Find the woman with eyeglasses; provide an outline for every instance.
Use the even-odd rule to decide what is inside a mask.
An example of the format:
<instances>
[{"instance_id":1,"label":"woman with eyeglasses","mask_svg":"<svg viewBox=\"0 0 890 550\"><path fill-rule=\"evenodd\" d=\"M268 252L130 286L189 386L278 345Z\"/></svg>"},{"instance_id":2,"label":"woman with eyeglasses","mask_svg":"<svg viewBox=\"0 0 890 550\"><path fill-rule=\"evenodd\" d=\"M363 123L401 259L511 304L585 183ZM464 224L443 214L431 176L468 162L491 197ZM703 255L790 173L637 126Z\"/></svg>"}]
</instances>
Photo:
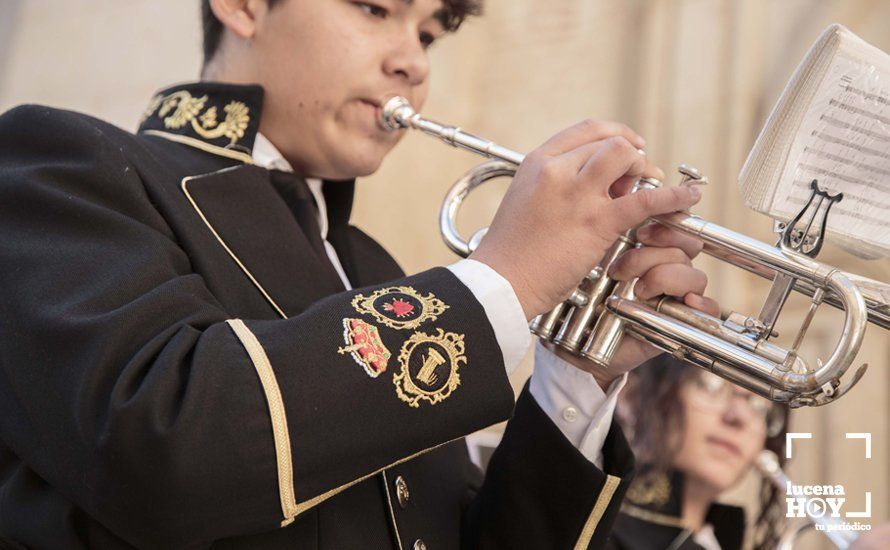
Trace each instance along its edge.
<instances>
[{"instance_id":1,"label":"woman with eyeglasses","mask_svg":"<svg viewBox=\"0 0 890 550\"><path fill-rule=\"evenodd\" d=\"M628 492L610 541L614 549L729 550L741 548L745 538L746 519L743 509L716 502L719 496L737 483L752 467L759 453L766 448L782 456L788 410L707 372L681 363L663 354L633 372L620 402L618 415L636 456L638 473ZM783 496L765 480L761 485L759 513L750 522L754 529L752 541L755 548L774 548L780 535L785 513Z\"/></svg>"}]
</instances>

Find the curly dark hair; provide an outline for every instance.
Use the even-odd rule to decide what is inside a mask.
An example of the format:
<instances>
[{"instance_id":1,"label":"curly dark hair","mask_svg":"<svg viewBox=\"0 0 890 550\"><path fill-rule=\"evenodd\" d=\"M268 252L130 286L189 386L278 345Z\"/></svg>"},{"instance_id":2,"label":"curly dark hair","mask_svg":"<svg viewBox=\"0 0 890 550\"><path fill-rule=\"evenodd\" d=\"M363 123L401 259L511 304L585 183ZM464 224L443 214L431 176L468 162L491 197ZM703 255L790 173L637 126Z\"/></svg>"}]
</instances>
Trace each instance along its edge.
<instances>
[{"instance_id":1,"label":"curly dark hair","mask_svg":"<svg viewBox=\"0 0 890 550\"><path fill-rule=\"evenodd\" d=\"M680 446L685 421L682 401L677 398L681 388L695 373L695 367L689 366L674 359L669 355L663 354L636 369L631 375L618 418L627 435L636 457L640 476L654 474L667 473ZM754 522L753 544L756 549L772 549L777 545L785 519L784 496L773 484L764 479L761 484L759 492L760 502L759 513ZM766 448L776 453L780 461L784 465L784 442L788 419L788 407L776 406L773 420L777 429L772 430L765 443Z\"/></svg>"},{"instance_id":2,"label":"curly dark hair","mask_svg":"<svg viewBox=\"0 0 890 550\"><path fill-rule=\"evenodd\" d=\"M481 14L483 0L442 0L443 8L439 13L439 19L445 29L449 32L455 32L467 17ZM209 0L201 0L203 35L203 44L204 66L210 61L218 50L223 31L223 25L214 15L211 9ZM267 0L270 11L285 0Z\"/></svg>"}]
</instances>

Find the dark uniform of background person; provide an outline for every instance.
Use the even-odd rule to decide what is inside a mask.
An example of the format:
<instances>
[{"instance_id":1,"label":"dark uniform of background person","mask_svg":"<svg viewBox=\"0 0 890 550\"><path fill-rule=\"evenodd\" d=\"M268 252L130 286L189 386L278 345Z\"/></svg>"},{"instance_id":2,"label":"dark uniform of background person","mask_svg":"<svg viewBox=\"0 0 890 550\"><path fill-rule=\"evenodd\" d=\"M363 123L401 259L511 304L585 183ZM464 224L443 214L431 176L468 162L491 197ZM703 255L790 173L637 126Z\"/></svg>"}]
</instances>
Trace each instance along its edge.
<instances>
[{"instance_id":1,"label":"dark uniform of background person","mask_svg":"<svg viewBox=\"0 0 890 550\"><path fill-rule=\"evenodd\" d=\"M438 267L407 278L386 250L350 223L353 181L325 181L328 237L354 290L347 291L324 251L311 195L302 179L251 165L265 94L260 86L204 82L165 89L151 102L136 135L86 115L35 105L17 107L0 118L0 536L25 548L455 548L459 547L544 548L601 547L607 536L633 468L632 454L615 423L603 446L603 469L597 468L571 445L525 389L515 404L494 330L478 300L450 270ZM512 417L484 481L469 459L463 435Z\"/></svg>"},{"instance_id":2,"label":"dark uniform of background person","mask_svg":"<svg viewBox=\"0 0 890 550\"><path fill-rule=\"evenodd\" d=\"M682 518L682 474L673 472L665 498L661 500L652 499L652 493L631 490L631 494L626 495L621 513L616 522L607 548L611 550L642 550L653 549L700 550L704 548L696 543L693 531L686 526ZM721 550L742 550L745 538L745 513L741 507L716 502L709 510L705 520L711 527ZM776 546L757 546L757 548L773 548Z\"/></svg>"}]
</instances>

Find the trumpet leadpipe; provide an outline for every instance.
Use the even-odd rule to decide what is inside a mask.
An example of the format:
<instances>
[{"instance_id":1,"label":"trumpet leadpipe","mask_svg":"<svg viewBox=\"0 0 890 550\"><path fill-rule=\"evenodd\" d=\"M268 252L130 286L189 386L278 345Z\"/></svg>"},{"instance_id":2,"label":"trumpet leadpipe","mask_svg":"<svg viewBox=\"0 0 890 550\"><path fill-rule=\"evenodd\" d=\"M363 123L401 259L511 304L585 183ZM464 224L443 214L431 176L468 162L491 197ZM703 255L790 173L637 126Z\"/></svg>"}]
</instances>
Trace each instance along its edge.
<instances>
[{"instance_id":1,"label":"trumpet leadpipe","mask_svg":"<svg viewBox=\"0 0 890 550\"><path fill-rule=\"evenodd\" d=\"M411 128L419 130L444 142L454 147L465 149L490 158L505 160L518 166L524 159L525 155L464 131L458 127L443 124L420 116L405 98L396 96L388 100L382 108L381 117L381 125L384 129L393 130L404 128Z\"/></svg>"}]
</instances>

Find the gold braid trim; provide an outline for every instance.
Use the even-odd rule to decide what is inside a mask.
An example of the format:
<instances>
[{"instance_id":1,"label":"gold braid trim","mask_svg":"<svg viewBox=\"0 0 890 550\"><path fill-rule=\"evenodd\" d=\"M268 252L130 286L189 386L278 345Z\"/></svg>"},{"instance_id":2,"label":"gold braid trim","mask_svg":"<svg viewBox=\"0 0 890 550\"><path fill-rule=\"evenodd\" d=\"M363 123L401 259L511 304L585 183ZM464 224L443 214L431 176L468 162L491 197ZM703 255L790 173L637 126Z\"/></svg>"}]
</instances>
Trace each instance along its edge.
<instances>
[{"instance_id":1,"label":"gold braid trim","mask_svg":"<svg viewBox=\"0 0 890 550\"><path fill-rule=\"evenodd\" d=\"M621 479L615 476L608 475L605 483L584 526L577 542L574 548L576 550L583 550L587 549L595 531L603 515L607 509L616 490L620 483Z\"/></svg>"},{"instance_id":2,"label":"gold braid trim","mask_svg":"<svg viewBox=\"0 0 890 550\"><path fill-rule=\"evenodd\" d=\"M239 167L234 167L218 171L213 173L187 177L182 180L181 187L188 200L199 216L219 243L277 312L283 319L287 319L287 316L265 289L221 237L206 217L188 190L188 183L195 179L235 169Z\"/></svg>"},{"instance_id":3,"label":"gold braid trim","mask_svg":"<svg viewBox=\"0 0 890 550\"><path fill-rule=\"evenodd\" d=\"M245 164L253 164L253 158L247 153L214 145L206 142L199 139L179 134L174 134L157 130L148 129L141 133L154 136L174 142L183 144L212 154L240 161Z\"/></svg>"},{"instance_id":4,"label":"gold braid trim","mask_svg":"<svg viewBox=\"0 0 890 550\"><path fill-rule=\"evenodd\" d=\"M398 549L403 550L403 547L394 510L393 507L388 484L388 481L385 469L381 474L383 481L390 519L395 532L395 536L398 543Z\"/></svg>"},{"instance_id":5,"label":"gold braid trim","mask_svg":"<svg viewBox=\"0 0 890 550\"><path fill-rule=\"evenodd\" d=\"M269 360L261 344L249 328L239 318L226 321L246 350L260 379L266 399L272 426L277 464L280 502L284 519L280 525L284 526L292 522L298 511L295 495L291 446L286 415L279 387Z\"/></svg>"}]
</instances>

